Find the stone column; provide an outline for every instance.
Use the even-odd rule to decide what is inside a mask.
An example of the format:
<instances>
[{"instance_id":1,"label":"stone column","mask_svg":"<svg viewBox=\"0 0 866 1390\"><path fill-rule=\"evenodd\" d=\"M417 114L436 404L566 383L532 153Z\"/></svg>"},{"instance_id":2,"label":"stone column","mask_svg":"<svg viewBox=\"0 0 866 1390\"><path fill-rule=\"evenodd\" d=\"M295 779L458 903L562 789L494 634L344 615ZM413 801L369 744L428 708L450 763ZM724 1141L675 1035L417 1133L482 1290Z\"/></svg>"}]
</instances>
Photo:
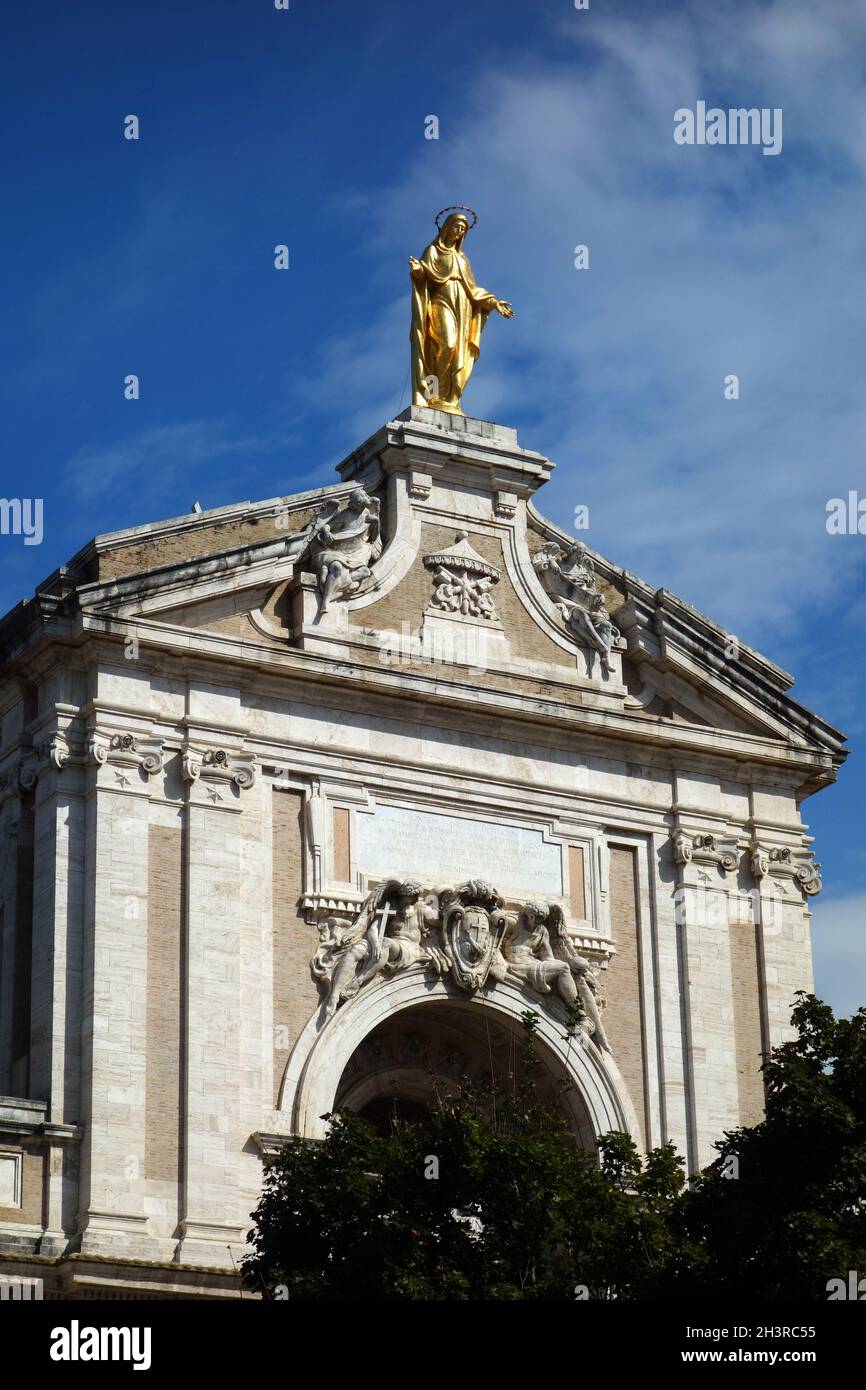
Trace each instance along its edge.
<instances>
[{"instance_id":1,"label":"stone column","mask_svg":"<svg viewBox=\"0 0 866 1390\"><path fill-rule=\"evenodd\" d=\"M187 789L186 824L186 968L184 1003L185 1068L183 1212L178 1256L184 1263L229 1267L243 1253L246 1215L239 1210L240 1151L245 1139L241 1122L241 1069L243 1065L241 987L244 934L241 894L242 877L241 800L255 781L255 760L247 754L188 747L183 756L183 771Z\"/></svg>"},{"instance_id":2,"label":"stone column","mask_svg":"<svg viewBox=\"0 0 866 1390\"><path fill-rule=\"evenodd\" d=\"M273 961L274 950L273 909L273 785L259 778L254 788L243 793L241 824L241 902L240 1009L239 1180L242 1220L254 1209L261 1191L262 1170L260 1153L247 1142L273 1110L274 1072Z\"/></svg>"}]
</instances>

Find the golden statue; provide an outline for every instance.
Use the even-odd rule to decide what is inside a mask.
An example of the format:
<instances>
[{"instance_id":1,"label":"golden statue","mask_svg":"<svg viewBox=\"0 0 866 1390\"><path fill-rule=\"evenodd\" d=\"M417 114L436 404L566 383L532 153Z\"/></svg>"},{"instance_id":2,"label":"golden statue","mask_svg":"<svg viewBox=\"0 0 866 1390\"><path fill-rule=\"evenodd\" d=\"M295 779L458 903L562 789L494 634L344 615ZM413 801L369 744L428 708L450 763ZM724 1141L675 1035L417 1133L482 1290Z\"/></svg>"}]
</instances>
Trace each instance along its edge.
<instances>
[{"instance_id":1,"label":"golden statue","mask_svg":"<svg viewBox=\"0 0 866 1390\"><path fill-rule=\"evenodd\" d=\"M494 309L506 318L513 317L512 305L476 285L468 258L462 251L463 239L478 219L472 210L459 205L441 210L436 217L437 237L426 249L421 259L409 258L412 287L412 323L410 331L413 403L462 415L461 396L480 350L480 337L490 312ZM439 223L443 214L448 214L444 223Z\"/></svg>"}]
</instances>

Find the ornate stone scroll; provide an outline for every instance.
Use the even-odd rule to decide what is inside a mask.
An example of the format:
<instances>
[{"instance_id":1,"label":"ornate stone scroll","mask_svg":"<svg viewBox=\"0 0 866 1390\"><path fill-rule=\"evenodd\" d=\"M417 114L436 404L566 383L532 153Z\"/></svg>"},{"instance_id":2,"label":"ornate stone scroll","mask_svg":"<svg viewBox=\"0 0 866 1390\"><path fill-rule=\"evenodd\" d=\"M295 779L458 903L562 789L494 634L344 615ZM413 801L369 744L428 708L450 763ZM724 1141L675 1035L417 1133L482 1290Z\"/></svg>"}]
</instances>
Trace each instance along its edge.
<instances>
[{"instance_id":1,"label":"ornate stone scroll","mask_svg":"<svg viewBox=\"0 0 866 1390\"><path fill-rule=\"evenodd\" d=\"M750 861L753 877L760 884L768 875L777 880L789 879L797 884L806 896L814 896L822 889L821 866L808 852L797 853L787 846L767 847L756 842L751 849Z\"/></svg>"},{"instance_id":2,"label":"ornate stone scroll","mask_svg":"<svg viewBox=\"0 0 866 1390\"><path fill-rule=\"evenodd\" d=\"M470 545L467 532L461 530L450 548L424 556L424 565L432 571L435 587L430 607L447 615L454 615L498 622L498 616L491 592L492 588L501 579L501 570L478 554Z\"/></svg>"},{"instance_id":3,"label":"ornate stone scroll","mask_svg":"<svg viewBox=\"0 0 866 1390\"><path fill-rule=\"evenodd\" d=\"M734 871L739 864L739 853L736 840L728 838L722 839L711 833L695 833L679 829L672 832L673 849L675 862L680 865L686 865L693 862L707 866L716 865L724 875Z\"/></svg>"},{"instance_id":4,"label":"ornate stone scroll","mask_svg":"<svg viewBox=\"0 0 866 1390\"><path fill-rule=\"evenodd\" d=\"M610 655L613 643L620 635L607 610L603 594L599 590L594 565L585 545L577 541L567 553L558 542L550 542L539 549L533 557L533 566L549 596L556 606L567 628L578 641L589 644L599 653L603 670L608 674L612 670Z\"/></svg>"},{"instance_id":5,"label":"ornate stone scroll","mask_svg":"<svg viewBox=\"0 0 866 1390\"><path fill-rule=\"evenodd\" d=\"M87 752L90 759L101 766L108 764L116 765L121 771L121 778L125 769L139 769L148 777L153 777L162 771L164 759L163 740L158 737L146 737L129 733L113 734L97 730L90 735L87 746Z\"/></svg>"},{"instance_id":6,"label":"ornate stone scroll","mask_svg":"<svg viewBox=\"0 0 866 1390\"><path fill-rule=\"evenodd\" d=\"M320 945L311 963L312 974L323 986L325 1019L378 976L416 967L450 980L471 995L505 980L544 998L554 995L567 1007L580 1032L604 1051L611 1051L600 1017L604 1004L591 962L574 951L560 906L530 900L516 910L506 911L498 891L483 879L472 879L459 886L426 889L416 882L389 879L368 895L355 918L348 923L331 914L319 924Z\"/></svg>"}]
</instances>

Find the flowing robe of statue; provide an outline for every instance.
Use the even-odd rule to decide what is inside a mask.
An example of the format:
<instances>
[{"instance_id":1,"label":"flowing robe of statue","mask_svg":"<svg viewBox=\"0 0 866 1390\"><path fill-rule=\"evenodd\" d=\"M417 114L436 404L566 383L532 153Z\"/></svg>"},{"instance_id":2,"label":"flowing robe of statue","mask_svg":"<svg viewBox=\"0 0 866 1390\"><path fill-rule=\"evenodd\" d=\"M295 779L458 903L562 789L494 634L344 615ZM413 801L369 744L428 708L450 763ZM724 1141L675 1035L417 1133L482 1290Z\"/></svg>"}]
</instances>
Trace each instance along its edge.
<instances>
[{"instance_id":1,"label":"flowing robe of statue","mask_svg":"<svg viewBox=\"0 0 866 1390\"><path fill-rule=\"evenodd\" d=\"M412 319L410 335L413 403L461 413L461 397L479 352L481 334L491 311L496 309L506 317L511 317L511 306L477 285L468 258L461 249L466 230L466 219L453 214L446 221L436 239L428 245L419 261L412 261Z\"/></svg>"}]
</instances>

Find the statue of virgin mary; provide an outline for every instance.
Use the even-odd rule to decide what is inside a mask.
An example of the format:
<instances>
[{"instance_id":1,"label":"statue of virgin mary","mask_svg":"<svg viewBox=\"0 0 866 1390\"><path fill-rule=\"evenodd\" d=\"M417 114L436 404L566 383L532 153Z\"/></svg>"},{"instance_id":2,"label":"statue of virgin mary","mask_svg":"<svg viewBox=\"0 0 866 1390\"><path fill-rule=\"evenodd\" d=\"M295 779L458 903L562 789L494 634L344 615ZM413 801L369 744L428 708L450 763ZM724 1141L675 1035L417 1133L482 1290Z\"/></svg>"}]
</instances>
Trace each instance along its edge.
<instances>
[{"instance_id":1,"label":"statue of virgin mary","mask_svg":"<svg viewBox=\"0 0 866 1390\"><path fill-rule=\"evenodd\" d=\"M472 210L461 208L442 210L449 214L441 227L437 216L438 235L425 250L421 259L409 258L412 287L412 322L410 331L413 404L462 414L461 397L479 352L481 334L491 311L495 310L505 317L513 317L512 305L476 285L469 260L461 248L470 226L467 215Z\"/></svg>"}]
</instances>

